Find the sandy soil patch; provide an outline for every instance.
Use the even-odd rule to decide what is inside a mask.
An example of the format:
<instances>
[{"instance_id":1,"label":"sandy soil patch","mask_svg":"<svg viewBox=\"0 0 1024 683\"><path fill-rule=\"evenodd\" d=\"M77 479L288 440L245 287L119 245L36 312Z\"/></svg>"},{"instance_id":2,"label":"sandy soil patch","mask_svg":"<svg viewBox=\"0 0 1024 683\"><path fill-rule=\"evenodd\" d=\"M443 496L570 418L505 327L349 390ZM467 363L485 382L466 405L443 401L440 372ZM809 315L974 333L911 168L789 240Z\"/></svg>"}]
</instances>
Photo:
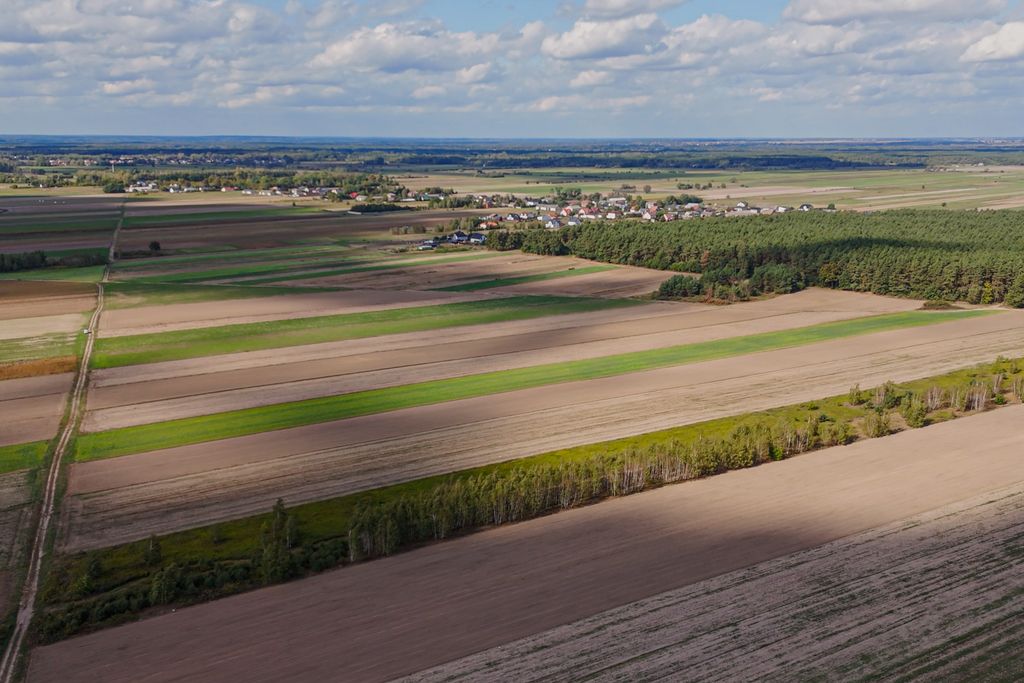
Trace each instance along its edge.
<instances>
[{"instance_id":1,"label":"sandy soil patch","mask_svg":"<svg viewBox=\"0 0 1024 683\"><path fill-rule=\"evenodd\" d=\"M286 295L249 299L149 306L105 311L101 323L100 337L112 337L237 324L354 313L410 307L435 305L481 299L482 295L476 293L351 290L345 291Z\"/></svg>"},{"instance_id":2,"label":"sandy soil patch","mask_svg":"<svg viewBox=\"0 0 1024 683\"><path fill-rule=\"evenodd\" d=\"M1020 632L1012 625L1020 619L1024 586L1024 559L1003 549L1018 547L1024 520L1024 487L1018 484L1004 491L990 493L893 524L649 598L409 677L410 681L593 681L650 680L699 681L728 680L768 681L893 679L909 674L911 679L962 680L965 672L972 678L991 666L990 656L1002 649L1004 657L1019 648ZM921 666L932 669L921 677Z\"/></svg>"},{"instance_id":3,"label":"sandy soil patch","mask_svg":"<svg viewBox=\"0 0 1024 683\"><path fill-rule=\"evenodd\" d=\"M5 319L0 327L0 340L6 340L41 336L49 334L67 334L75 332L81 328L87 318L81 313L68 313L61 315L55 315L9 319Z\"/></svg>"},{"instance_id":4,"label":"sandy soil patch","mask_svg":"<svg viewBox=\"0 0 1024 683\"><path fill-rule=\"evenodd\" d=\"M267 510L278 495L293 503L322 499L388 484L588 443L845 393L854 382L867 386L919 378L994 359L998 355L1024 355L1024 315L1005 313L997 316L867 336L603 379L549 386L175 448L73 466L62 521L64 546L73 549L97 547Z\"/></svg>"},{"instance_id":5,"label":"sandy soil patch","mask_svg":"<svg viewBox=\"0 0 1024 683\"><path fill-rule=\"evenodd\" d=\"M226 599L37 649L32 656L29 680L110 681L201 679L283 680L297 678L381 681L427 668L706 579L878 527L1021 481L1020 455L1024 434L1018 427L1024 407L1016 406L879 440L820 451L784 461L610 501L428 547L405 554Z\"/></svg>"},{"instance_id":6,"label":"sandy soil patch","mask_svg":"<svg viewBox=\"0 0 1024 683\"><path fill-rule=\"evenodd\" d=\"M22 318L44 317L87 312L92 310L96 304L95 295L50 298L26 299L13 302L0 304L0 318L6 328L7 321Z\"/></svg>"}]
</instances>

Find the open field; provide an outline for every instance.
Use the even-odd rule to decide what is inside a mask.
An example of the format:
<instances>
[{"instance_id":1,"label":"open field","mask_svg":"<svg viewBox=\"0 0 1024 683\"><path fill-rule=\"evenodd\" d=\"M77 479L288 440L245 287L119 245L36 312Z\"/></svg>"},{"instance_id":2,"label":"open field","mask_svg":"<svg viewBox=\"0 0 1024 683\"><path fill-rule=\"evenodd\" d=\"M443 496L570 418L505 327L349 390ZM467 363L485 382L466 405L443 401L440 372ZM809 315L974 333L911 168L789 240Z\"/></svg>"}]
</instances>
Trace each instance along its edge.
<instances>
[{"instance_id":1,"label":"open field","mask_svg":"<svg viewBox=\"0 0 1024 683\"><path fill-rule=\"evenodd\" d=\"M209 437L214 424L223 436L258 431L261 420L269 419L274 428L352 416L518 390L564 382L576 382L814 343L821 341L965 319L983 312L930 313L918 311L824 323L802 327L783 316L769 319L768 331L749 333L741 326L724 326L717 330L700 329L698 334L710 340L678 344L672 335L637 335L625 343L576 344L553 351L543 349L535 353L504 353L491 358L476 357L470 365L462 357L411 368L412 359L406 359L406 367L370 372L351 371L344 377L287 382L273 390L264 384L249 390L235 391L220 389L201 400L194 392L180 399L94 411L84 422L81 431L89 433L202 416L207 419L164 425L178 436L185 432ZM124 451L116 443L146 444L146 449L180 445L183 441L154 443L150 430L135 430L119 436L101 435L94 438L104 446L97 448L91 435L80 440L79 456L86 460L91 453L114 455ZM249 410L267 405L267 410Z\"/></svg>"},{"instance_id":2,"label":"open field","mask_svg":"<svg viewBox=\"0 0 1024 683\"><path fill-rule=\"evenodd\" d=\"M564 448L844 393L854 382L869 385L931 376L1002 355L1021 355L1024 350L1024 321L1018 313L1006 313L914 329L902 330L583 382L574 382L433 405L73 465L62 525L67 549L90 548L261 512L279 495L293 504Z\"/></svg>"},{"instance_id":3,"label":"open field","mask_svg":"<svg viewBox=\"0 0 1024 683\"><path fill-rule=\"evenodd\" d=\"M83 313L91 309L95 304L96 286L87 283L65 282L52 282L0 281L0 320L7 321L15 319L42 316L54 316L72 313Z\"/></svg>"},{"instance_id":4,"label":"open field","mask_svg":"<svg viewBox=\"0 0 1024 683\"><path fill-rule=\"evenodd\" d=\"M288 319L126 336L100 338L93 367L101 368L191 358L209 355L276 348L374 336L523 319L636 305L632 301L549 297L511 297L476 301L460 301L429 306L411 306L325 316L292 317Z\"/></svg>"},{"instance_id":5,"label":"open field","mask_svg":"<svg viewBox=\"0 0 1024 683\"><path fill-rule=\"evenodd\" d=\"M27 469L20 469L13 471L0 470L0 609L4 609L9 605L14 593L16 573L21 560L21 544L24 539L32 512L30 506L32 491L32 473Z\"/></svg>"},{"instance_id":6,"label":"open field","mask_svg":"<svg viewBox=\"0 0 1024 683\"><path fill-rule=\"evenodd\" d=\"M1024 526L1024 486L1015 485L831 543L667 592L410 676L406 681L597 681L652 680L699 681L737 679L765 681L820 680L1014 680L1023 672L1024 556L1020 533Z\"/></svg>"},{"instance_id":7,"label":"open field","mask_svg":"<svg viewBox=\"0 0 1024 683\"><path fill-rule=\"evenodd\" d=\"M1024 408L1015 407L846 447L828 449L777 463L637 495L475 535L394 557L192 608L38 649L33 654L29 680L48 680L59 671L66 680L161 680L162 676L271 680L299 676L381 681L411 673L722 574L911 517L1024 480L1018 457L1024 438L1017 426ZM343 642L344 648L324 646Z\"/></svg>"},{"instance_id":8,"label":"open field","mask_svg":"<svg viewBox=\"0 0 1024 683\"><path fill-rule=\"evenodd\" d=\"M4 416L0 422L0 446L30 442L49 439L55 434L64 409L66 396L71 387L72 373L64 373L0 381L0 415Z\"/></svg>"}]
</instances>

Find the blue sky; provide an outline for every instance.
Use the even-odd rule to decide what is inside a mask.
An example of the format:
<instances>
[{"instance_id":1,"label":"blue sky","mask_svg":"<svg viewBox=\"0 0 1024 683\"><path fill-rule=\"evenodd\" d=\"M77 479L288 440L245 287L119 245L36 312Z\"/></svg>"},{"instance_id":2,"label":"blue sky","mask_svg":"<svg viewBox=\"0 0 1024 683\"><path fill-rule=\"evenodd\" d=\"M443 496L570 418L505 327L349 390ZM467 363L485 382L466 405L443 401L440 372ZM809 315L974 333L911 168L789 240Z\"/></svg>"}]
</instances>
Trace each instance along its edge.
<instances>
[{"instance_id":1,"label":"blue sky","mask_svg":"<svg viewBox=\"0 0 1024 683\"><path fill-rule=\"evenodd\" d=\"M356 135L506 137L805 137L1024 136L1024 8L1020 0L481 0L6 0L0 29L0 133Z\"/></svg>"}]
</instances>

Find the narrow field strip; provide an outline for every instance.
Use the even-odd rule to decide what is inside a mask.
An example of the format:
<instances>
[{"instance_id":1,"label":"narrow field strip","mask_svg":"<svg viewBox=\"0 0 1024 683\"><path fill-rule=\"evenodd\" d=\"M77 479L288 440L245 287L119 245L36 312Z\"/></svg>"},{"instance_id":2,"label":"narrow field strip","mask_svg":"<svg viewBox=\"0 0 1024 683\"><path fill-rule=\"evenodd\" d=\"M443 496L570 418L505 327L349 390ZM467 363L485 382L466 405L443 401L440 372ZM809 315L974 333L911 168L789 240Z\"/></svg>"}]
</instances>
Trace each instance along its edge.
<instances>
[{"instance_id":1,"label":"narrow field strip","mask_svg":"<svg viewBox=\"0 0 1024 683\"><path fill-rule=\"evenodd\" d=\"M110 300L107 309L121 309L166 304L178 304L240 299L260 298L273 296L296 295L296 289L288 287L262 287L258 288L223 285L144 283L133 281L123 281L106 284L105 289ZM302 293L338 292L340 288L324 287L303 288Z\"/></svg>"},{"instance_id":2,"label":"narrow field strip","mask_svg":"<svg viewBox=\"0 0 1024 683\"><path fill-rule=\"evenodd\" d=\"M315 271L302 272L270 277L249 278L232 280L234 284L256 285L271 284L279 282L311 279L375 271L389 270L432 265L444 265L452 263L457 263L501 256L501 254L493 252L482 252L468 255L420 260L412 260L395 263L389 263Z\"/></svg>"},{"instance_id":3,"label":"narrow field strip","mask_svg":"<svg viewBox=\"0 0 1024 683\"><path fill-rule=\"evenodd\" d=\"M98 339L93 368L106 368L300 345L460 326L529 319L542 316L570 314L637 305L634 301L534 296L525 296L337 315L283 320Z\"/></svg>"},{"instance_id":4,"label":"narrow field strip","mask_svg":"<svg viewBox=\"0 0 1024 683\"><path fill-rule=\"evenodd\" d=\"M189 265L212 260L225 261L230 261L266 259L276 257L295 257L305 255L313 256L328 253L340 253L350 250L327 246L313 246L309 247L289 247L239 250L220 252L151 257L117 262L112 268L112 272L117 273L123 271L151 268L155 266L172 265Z\"/></svg>"},{"instance_id":5,"label":"narrow field strip","mask_svg":"<svg viewBox=\"0 0 1024 683\"><path fill-rule=\"evenodd\" d=\"M290 273L300 269L306 269L322 267L337 267L371 263L372 259L354 259L350 256L343 256L336 254L301 256L297 258L255 263L246 263L196 271L172 272L132 277L129 281L140 283L158 283L187 284L255 275Z\"/></svg>"},{"instance_id":6,"label":"narrow field strip","mask_svg":"<svg viewBox=\"0 0 1024 683\"><path fill-rule=\"evenodd\" d=\"M928 325L986 315L985 311L933 313L915 311L816 325L807 327L639 352L480 374L273 405L112 430L80 436L74 458L81 462L361 416L560 383L582 381L790 347L891 330Z\"/></svg>"},{"instance_id":7,"label":"narrow field strip","mask_svg":"<svg viewBox=\"0 0 1024 683\"><path fill-rule=\"evenodd\" d=\"M471 282L438 288L434 291L462 292L487 289L562 278L597 273L616 269L616 266L606 265L608 266L591 266L547 273L495 279Z\"/></svg>"},{"instance_id":8,"label":"narrow field strip","mask_svg":"<svg viewBox=\"0 0 1024 683\"><path fill-rule=\"evenodd\" d=\"M0 447L0 474L26 469L34 468L42 463L49 441L38 441L30 443L12 445ZM0 501L0 508L4 507L2 501Z\"/></svg>"},{"instance_id":9,"label":"narrow field strip","mask_svg":"<svg viewBox=\"0 0 1024 683\"><path fill-rule=\"evenodd\" d=\"M102 277L105 266L88 266L86 267L58 267L0 273L0 280L58 281L91 282L98 282Z\"/></svg>"},{"instance_id":10,"label":"narrow field strip","mask_svg":"<svg viewBox=\"0 0 1024 683\"><path fill-rule=\"evenodd\" d=\"M316 214L330 215L326 212L316 207L302 208L283 207L279 208L258 209L237 211L224 211L200 213L173 213L143 216L126 217L122 228L126 229L174 224L190 224L211 221L235 221L250 218L262 218L289 217Z\"/></svg>"},{"instance_id":11,"label":"narrow field strip","mask_svg":"<svg viewBox=\"0 0 1024 683\"><path fill-rule=\"evenodd\" d=\"M52 222L47 223L35 222L12 223L8 222L0 223L0 234L34 234L41 233L76 232L113 231L117 223L117 217L106 220L87 220Z\"/></svg>"}]
</instances>

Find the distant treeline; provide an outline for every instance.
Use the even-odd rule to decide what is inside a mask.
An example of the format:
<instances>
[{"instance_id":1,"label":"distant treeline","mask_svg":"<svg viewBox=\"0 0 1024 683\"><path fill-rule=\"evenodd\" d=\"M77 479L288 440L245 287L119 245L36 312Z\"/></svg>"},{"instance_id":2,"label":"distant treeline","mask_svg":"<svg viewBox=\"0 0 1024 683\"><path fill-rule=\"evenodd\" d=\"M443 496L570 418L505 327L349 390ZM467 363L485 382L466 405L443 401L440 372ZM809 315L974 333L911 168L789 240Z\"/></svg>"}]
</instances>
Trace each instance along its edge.
<instances>
[{"instance_id":1,"label":"distant treeline","mask_svg":"<svg viewBox=\"0 0 1024 683\"><path fill-rule=\"evenodd\" d=\"M60 266L67 267L80 267L106 264L108 258L102 249L94 251L87 251L70 254L48 254L42 251L7 254L0 253L0 272L14 272Z\"/></svg>"},{"instance_id":2,"label":"distant treeline","mask_svg":"<svg viewBox=\"0 0 1024 683\"><path fill-rule=\"evenodd\" d=\"M1024 220L1018 211L966 212L903 210L869 214L813 212L738 218L714 218L657 224L635 222L589 223L550 232L531 231L492 236L488 244L493 248L519 248L537 254L569 254L600 261L691 273L714 274L711 280L721 285L749 281L757 272L794 283L915 298L951 300L985 304L1003 302L1016 307L1024 306ZM767 271L766 266L782 267Z\"/></svg>"}]
</instances>

